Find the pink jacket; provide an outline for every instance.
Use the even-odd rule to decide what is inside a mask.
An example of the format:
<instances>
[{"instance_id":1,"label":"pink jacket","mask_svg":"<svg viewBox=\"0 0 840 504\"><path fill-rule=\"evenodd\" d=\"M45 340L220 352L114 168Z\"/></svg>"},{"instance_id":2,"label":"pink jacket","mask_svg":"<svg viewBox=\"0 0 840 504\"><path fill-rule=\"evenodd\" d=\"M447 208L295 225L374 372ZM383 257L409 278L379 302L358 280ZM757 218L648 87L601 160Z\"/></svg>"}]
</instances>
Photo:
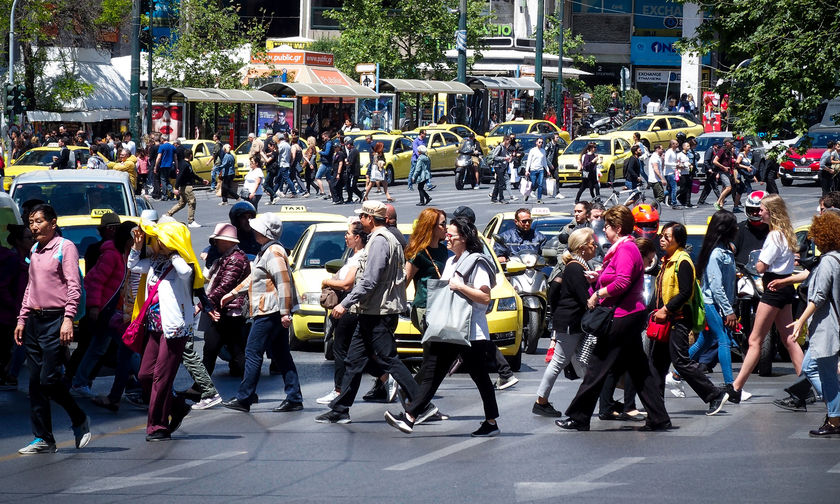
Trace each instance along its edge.
<instances>
[{"instance_id":1,"label":"pink jacket","mask_svg":"<svg viewBox=\"0 0 840 504\"><path fill-rule=\"evenodd\" d=\"M603 268L596 284L596 290L606 286L609 297L600 302L605 306L616 306L615 317L619 318L645 309L643 297L644 283L644 268L641 253L633 240L628 240L618 245L613 256L604 261Z\"/></svg>"},{"instance_id":2,"label":"pink jacket","mask_svg":"<svg viewBox=\"0 0 840 504\"><path fill-rule=\"evenodd\" d=\"M84 285L86 293L86 306L103 309L119 289L124 279L126 267L126 259L120 254L112 240L107 240L102 244L99 257L94 266L84 278Z\"/></svg>"}]
</instances>

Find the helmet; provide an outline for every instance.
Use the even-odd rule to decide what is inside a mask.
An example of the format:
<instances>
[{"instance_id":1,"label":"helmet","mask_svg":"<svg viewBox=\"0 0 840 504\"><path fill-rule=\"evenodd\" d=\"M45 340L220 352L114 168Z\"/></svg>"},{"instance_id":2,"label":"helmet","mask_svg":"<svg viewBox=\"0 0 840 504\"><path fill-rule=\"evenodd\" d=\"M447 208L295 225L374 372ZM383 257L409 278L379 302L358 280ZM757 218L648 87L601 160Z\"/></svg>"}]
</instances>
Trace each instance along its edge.
<instances>
[{"instance_id":1,"label":"helmet","mask_svg":"<svg viewBox=\"0 0 840 504\"><path fill-rule=\"evenodd\" d=\"M229 216L230 222L236 226L239 218L240 217L245 214L250 214L250 218L255 218L257 214L255 207L249 202L245 201L241 201L234 204L231 208L229 212Z\"/></svg>"},{"instance_id":2,"label":"helmet","mask_svg":"<svg viewBox=\"0 0 840 504\"><path fill-rule=\"evenodd\" d=\"M683 132L678 132L675 139L676 139L679 145L680 149L682 149L682 146L687 140L686 134Z\"/></svg>"},{"instance_id":3,"label":"helmet","mask_svg":"<svg viewBox=\"0 0 840 504\"><path fill-rule=\"evenodd\" d=\"M640 237L650 238L651 234L655 235L658 231L659 227L659 214L656 208L649 204L644 203L633 207L632 213L635 223L634 234Z\"/></svg>"},{"instance_id":4,"label":"helmet","mask_svg":"<svg viewBox=\"0 0 840 504\"><path fill-rule=\"evenodd\" d=\"M760 207L760 201L767 195L765 191L757 190L749 194L744 206L748 219L753 222L759 222L761 219L759 215Z\"/></svg>"}]
</instances>

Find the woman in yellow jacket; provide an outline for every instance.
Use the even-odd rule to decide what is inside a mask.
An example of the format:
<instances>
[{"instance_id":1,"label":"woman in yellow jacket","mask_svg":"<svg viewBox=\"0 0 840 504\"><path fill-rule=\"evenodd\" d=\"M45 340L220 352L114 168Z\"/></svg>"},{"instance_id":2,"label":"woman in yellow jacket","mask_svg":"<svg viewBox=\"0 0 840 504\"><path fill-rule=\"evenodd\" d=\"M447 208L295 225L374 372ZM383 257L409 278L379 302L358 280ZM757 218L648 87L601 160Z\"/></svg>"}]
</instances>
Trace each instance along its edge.
<instances>
[{"instance_id":1,"label":"woman in yellow jacket","mask_svg":"<svg viewBox=\"0 0 840 504\"><path fill-rule=\"evenodd\" d=\"M136 188L137 174L136 168L137 158L131 154L129 150L125 148L122 148L119 153L117 162L108 162L107 165L109 169L111 169L128 173L132 188Z\"/></svg>"},{"instance_id":2,"label":"woman in yellow jacket","mask_svg":"<svg viewBox=\"0 0 840 504\"><path fill-rule=\"evenodd\" d=\"M714 415L721 411L724 404L728 399L728 394L722 389L714 385L705 374L699 363L689 358L689 336L690 328L693 324L693 315L689 309L694 293L695 277L694 264L685 248L687 240L687 230L681 223L669 222L663 226L660 236L660 246L664 254L660 271L656 281L654 322L661 323L671 322L668 342L654 341L651 356L653 363L662 381L660 385L664 396L664 379L671 363L682 378L709 407L706 415Z\"/></svg>"}]
</instances>

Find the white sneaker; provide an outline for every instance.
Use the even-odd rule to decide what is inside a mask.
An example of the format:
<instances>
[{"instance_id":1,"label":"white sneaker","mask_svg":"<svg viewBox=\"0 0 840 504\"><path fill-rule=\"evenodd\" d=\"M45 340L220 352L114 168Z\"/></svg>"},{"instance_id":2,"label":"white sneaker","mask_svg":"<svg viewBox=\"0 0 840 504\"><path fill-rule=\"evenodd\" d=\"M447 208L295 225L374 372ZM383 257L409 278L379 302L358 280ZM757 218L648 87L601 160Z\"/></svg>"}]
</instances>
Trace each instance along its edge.
<instances>
[{"instance_id":1,"label":"white sneaker","mask_svg":"<svg viewBox=\"0 0 840 504\"><path fill-rule=\"evenodd\" d=\"M398 385L394 378L389 375L386 385L387 393L388 393L387 398L388 402L391 403L395 401L397 395Z\"/></svg>"},{"instance_id":2,"label":"white sneaker","mask_svg":"<svg viewBox=\"0 0 840 504\"><path fill-rule=\"evenodd\" d=\"M215 396L207 398L202 399L198 402L194 403L191 407L191 409L196 410L203 410L211 408L221 403L222 399L220 395L216 394Z\"/></svg>"},{"instance_id":3,"label":"white sneaker","mask_svg":"<svg viewBox=\"0 0 840 504\"><path fill-rule=\"evenodd\" d=\"M202 227L201 224L197 223L197 221L193 221L188 224L189 229L190 228L198 228Z\"/></svg>"},{"instance_id":4,"label":"white sneaker","mask_svg":"<svg viewBox=\"0 0 840 504\"><path fill-rule=\"evenodd\" d=\"M495 385L496 390L503 390L512 386L516 384L519 380L515 376L511 376L510 378L504 379L500 377L496 380Z\"/></svg>"},{"instance_id":5,"label":"white sneaker","mask_svg":"<svg viewBox=\"0 0 840 504\"><path fill-rule=\"evenodd\" d=\"M85 386L77 387L74 386L70 388L70 394L75 397L79 397L92 398L93 394L89 387Z\"/></svg>"},{"instance_id":6,"label":"white sneaker","mask_svg":"<svg viewBox=\"0 0 840 504\"><path fill-rule=\"evenodd\" d=\"M752 395L752 394L742 389L741 394L741 402L746 401L753 396Z\"/></svg>"},{"instance_id":7,"label":"white sneaker","mask_svg":"<svg viewBox=\"0 0 840 504\"><path fill-rule=\"evenodd\" d=\"M556 199L563 199L566 197L563 195L558 193L558 194L553 197Z\"/></svg>"},{"instance_id":8,"label":"white sneaker","mask_svg":"<svg viewBox=\"0 0 840 504\"><path fill-rule=\"evenodd\" d=\"M665 383L667 387L674 397L681 398L685 398L684 382L681 380L677 380L673 377L673 373L669 372L666 376Z\"/></svg>"},{"instance_id":9,"label":"white sneaker","mask_svg":"<svg viewBox=\"0 0 840 504\"><path fill-rule=\"evenodd\" d=\"M316 403L326 405L330 404L334 399L338 397L339 393L333 389L327 394L323 396L316 399Z\"/></svg>"}]
</instances>

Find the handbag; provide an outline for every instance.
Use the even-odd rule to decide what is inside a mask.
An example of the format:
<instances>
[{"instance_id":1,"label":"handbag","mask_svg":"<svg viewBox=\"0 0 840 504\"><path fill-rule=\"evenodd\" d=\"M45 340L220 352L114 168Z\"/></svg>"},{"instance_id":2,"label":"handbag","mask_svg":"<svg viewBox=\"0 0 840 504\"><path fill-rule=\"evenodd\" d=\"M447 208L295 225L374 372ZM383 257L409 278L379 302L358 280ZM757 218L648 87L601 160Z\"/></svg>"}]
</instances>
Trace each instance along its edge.
<instances>
[{"instance_id":1,"label":"handbag","mask_svg":"<svg viewBox=\"0 0 840 504\"><path fill-rule=\"evenodd\" d=\"M326 309L332 309L339 304L340 301L343 296L338 290L332 287L326 286L323 287L320 295L319 302L322 307ZM333 277L335 280L335 275Z\"/></svg>"},{"instance_id":2,"label":"handbag","mask_svg":"<svg viewBox=\"0 0 840 504\"><path fill-rule=\"evenodd\" d=\"M420 344L428 342L442 342L470 346L469 337L472 314L472 305L466 297L450 289L448 280L428 278L427 283L426 329Z\"/></svg>"},{"instance_id":3,"label":"handbag","mask_svg":"<svg viewBox=\"0 0 840 504\"><path fill-rule=\"evenodd\" d=\"M647 337L655 341L665 343L669 341L669 337L671 325L671 322L667 320L663 323L658 322L654 320L654 312L652 312L649 317L646 333Z\"/></svg>"},{"instance_id":4,"label":"handbag","mask_svg":"<svg viewBox=\"0 0 840 504\"><path fill-rule=\"evenodd\" d=\"M250 199L250 195L251 193L248 189L243 186L239 189L238 194L241 199L248 200Z\"/></svg>"},{"instance_id":5,"label":"handbag","mask_svg":"<svg viewBox=\"0 0 840 504\"><path fill-rule=\"evenodd\" d=\"M604 336L610 330L615 311L615 307L609 307L598 305L594 309L586 311L583 315L581 321L581 327L584 332L599 337Z\"/></svg>"},{"instance_id":6,"label":"handbag","mask_svg":"<svg viewBox=\"0 0 840 504\"><path fill-rule=\"evenodd\" d=\"M145 338L145 320L147 311L156 295L160 283L173 268L171 264L160 278L150 290L148 295L139 314L128 326L122 336L122 341L128 348L137 353L142 351Z\"/></svg>"}]
</instances>

